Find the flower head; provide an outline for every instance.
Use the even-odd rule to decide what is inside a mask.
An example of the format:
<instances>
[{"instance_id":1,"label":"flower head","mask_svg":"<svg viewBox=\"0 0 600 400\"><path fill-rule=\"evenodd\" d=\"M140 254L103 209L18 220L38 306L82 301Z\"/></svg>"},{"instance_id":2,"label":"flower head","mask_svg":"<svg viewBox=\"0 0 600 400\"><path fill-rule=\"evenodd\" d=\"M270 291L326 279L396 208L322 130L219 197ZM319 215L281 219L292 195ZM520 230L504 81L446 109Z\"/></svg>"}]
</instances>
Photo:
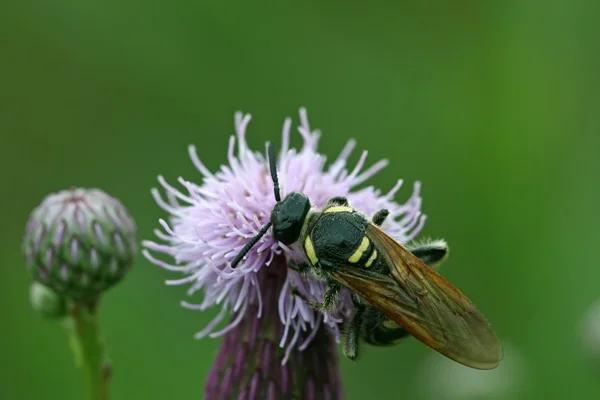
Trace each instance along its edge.
<instances>
[{"instance_id":1,"label":"flower head","mask_svg":"<svg viewBox=\"0 0 600 400\"><path fill-rule=\"evenodd\" d=\"M326 288L325 284L313 278L306 278L286 268L287 260L304 260L303 254L274 240L270 231L265 234L235 269L231 268L231 262L250 239L269 221L271 212L276 203L267 159L264 152L250 150L245 139L250 116L235 113L235 136L230 137L227 155L228 164L215 173L208 170L197 156L194 146L189 147L190 158L204 179L199 184L178 178L183 190L179 190L167 183L162 177L157 178L166 192L166 201L155 188L153 194L158 204L170 214L170 223L160 219L163 231L156 230L155 234L163 242L144 241L144 255L152 262L166 269L182 273L184 278L168 281L169 285L189 284L189 296L202 289L205 298L198 304L182 303L186 307L200 311L219 304L223 311L195 337L216 337L234 331L248 313L255 313L258 319L268 319L267 312L274 313L284 329L276 339L285 350L280 362L285 365L294 350L302 351L307 348L323 327L337 338L339 334L338 324L354 312L348 291L342 291L336 311L321 313L314 310L298 297L290 294L292 285L311 301L321 301ZM425 220L420 210L419 182L415 184L412 196L402 205L392 199L403 183L399 180L386 195L372 187L354 190L387 165L387 160L379 161L365 169L367 151L363 152L356 166L347 170L347 160L356 144L352 139L347 143L336 160L327 166L325 156L316 152L320 132L311 130L305 110L301 108L299 132L303 140L302 149L290 148L291 119L285 120L277 163L277 169L282 197L293 191L306 193L313 207L321 207L333 196L346 196L353 207L370 216L384 207L391 212L382 228L400 242L410 241L420 230ZM266 304L265 293L271 293L260 271L280 267L286 270L276 294L277 304ZM163 253L175 259L175 265L156 258L150 251ZM234 317L220 329L216 328L230 311Z\"/></svg>"},{"instance_id":2,"label":"flower head","mask_svg":"<svg viewBox=\"0 0 600 400\"><path fill-rule=\"evenodd\" d=\"M98 189L73 188L49 195L31 212L26 228L23 243L26 264L34 279L44 284L60 295L79 300L93 300L120 281L130 269L137 248L135 223L121 202Z\"/></svg>"}]
</instances>

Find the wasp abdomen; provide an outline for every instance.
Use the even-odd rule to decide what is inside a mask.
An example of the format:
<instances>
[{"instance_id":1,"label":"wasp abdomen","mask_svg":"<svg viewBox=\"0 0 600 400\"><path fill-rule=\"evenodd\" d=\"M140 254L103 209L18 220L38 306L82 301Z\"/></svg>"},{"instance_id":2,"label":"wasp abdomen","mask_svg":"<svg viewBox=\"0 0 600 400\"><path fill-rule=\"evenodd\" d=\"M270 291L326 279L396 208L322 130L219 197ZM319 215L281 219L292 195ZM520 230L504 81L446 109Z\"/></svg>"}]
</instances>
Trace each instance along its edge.
<instances>
[{"instance_id":1,"label":"wasp abdomen","mask_svg":"<svg viewBox=\"0 0 600 400\"><path fill-rule=\"evenodd\" d=\"M406 338L410 336L409 333L397 324L389 319L383 314L374 309L369 309L366 314L362 323L362 336L364 341L369 344L376 346L390 346L395 345L401 342Z\"/></svg>"},{"instance_id":2,"label":"wasp abdomen","mask_svg":"<svg viewBox=\"0 0 600 400\"><path fill-rule=\"evenodd\" d=\"M377 258L378 254L377 250L373 244L368 238L369 237L364 236L361 243L352 255L348 258L348 262L362 267L367 268L371 267Z\"/></svg>"},{"instance_id":3,"label":"wasp abdomen","mask_svg":"<svg viewBox=\"0 0 600 400\"><path fill-rule=\"evenodd\" d=\"M366 343L376 346L390 346L397 345L405 339L410 336L407 331L401 328L389 329L382 325L374 327L374 329L365 335L364 334L364 339Z\"/></svg>"}]
</instances>

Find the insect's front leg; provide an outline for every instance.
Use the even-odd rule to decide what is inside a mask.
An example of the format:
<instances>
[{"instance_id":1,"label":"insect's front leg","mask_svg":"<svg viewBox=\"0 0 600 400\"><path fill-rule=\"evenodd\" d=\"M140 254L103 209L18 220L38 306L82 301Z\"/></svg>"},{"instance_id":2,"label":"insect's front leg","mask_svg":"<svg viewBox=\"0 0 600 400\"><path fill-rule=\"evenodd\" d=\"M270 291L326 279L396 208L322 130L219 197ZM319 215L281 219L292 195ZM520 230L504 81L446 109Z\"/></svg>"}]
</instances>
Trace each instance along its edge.
<instances>
[{"instance_id":1,"label":"insect's front leg","mask_svg":"<svg viewBox=\"0 0 600 400\"><path fill-rule=\"evenodd\" d=\"M291 295L299 297L299 298L312 308L316 310L318 310L322 307L322 303L310 301L307 297L300 293L297 287L292 287L290 291Z\"/></svg>"},{"instance_id":2,"label":"insect's front leg","mask_svg":"<svg viewBox=\"0 0 600 400\"><path fill-rule=\"evenodd\" d=\"M289 268L297 272L302 275L309 275L311 271L311 267L308 263L302 262L304 263L298 263L293 260L289 260L288 265ZM297 289L297 287L291 287L290 292L291 296L297 296L308 305L313 308L317 309L321 308L321 303L317 302L312 302Z\"/></svg>"},{"instance_id":3,"label":"insect's front leg","mask_svg":"<svg viewBox=\"0 0 600 400\"><path fill-rule=\"evenodd\" d=\"M302 300L308 305L314 309L322 312L331 310L335 305L337 296L341 288L341 284L336 281L332 281L328 283L328 287L323 297L323 302L312 302L305 296L300 293L297 288L293 287L291 290L291 294L298 297Z\"/></svg>"},{"instance_id":4,"label":"insect's front leg","mask_svg":"<svg viewBox=\"0 0 600 400\"><path fill-rule=\"evenodd\" d=\"M311 271L311 266L307 263L305 262L299 263L293 260L289 260L288 263L288 267L302 275L306 275L310 273Z\"/></svg>"}]
</instances>

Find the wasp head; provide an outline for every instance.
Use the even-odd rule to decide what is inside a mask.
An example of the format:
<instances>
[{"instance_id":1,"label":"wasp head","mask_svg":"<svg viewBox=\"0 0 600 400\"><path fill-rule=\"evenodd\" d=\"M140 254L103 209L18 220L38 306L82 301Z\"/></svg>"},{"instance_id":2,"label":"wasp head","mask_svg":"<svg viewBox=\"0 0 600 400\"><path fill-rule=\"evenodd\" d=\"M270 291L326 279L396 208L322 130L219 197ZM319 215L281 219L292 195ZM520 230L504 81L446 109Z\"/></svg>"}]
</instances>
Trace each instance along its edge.
<instances>
[{"instance_id":1,"label":"wasp head","mask_svg":"<svg viewBox=\"0 0 600 400\"><path fill-rule=\"evenodd\" d=\"M299 237L307 215L311 207L310 201L306 195L298 192L291 192L280 202L277 203L272 211L270 220L273 227L273 235L275 239L285 245L289 245L295 242Z\"/></svg>"}]
</instances>

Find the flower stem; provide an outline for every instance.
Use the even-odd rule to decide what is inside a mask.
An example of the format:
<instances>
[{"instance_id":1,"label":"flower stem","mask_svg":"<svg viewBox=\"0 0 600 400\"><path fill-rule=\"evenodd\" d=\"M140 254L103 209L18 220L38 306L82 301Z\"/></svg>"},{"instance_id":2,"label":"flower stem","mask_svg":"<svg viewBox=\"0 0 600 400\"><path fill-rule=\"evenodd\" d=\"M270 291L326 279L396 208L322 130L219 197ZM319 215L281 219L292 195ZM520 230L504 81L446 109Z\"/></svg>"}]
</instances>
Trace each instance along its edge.
<instances>
[{"instance_id":1,"label":"flower stem","mask_svg":"<svg viewBox=\"0 0 600 400\"><path fill-rule=\"evenodd\" d=\"M72 304L71 315L65 318L64 324L75 359L76 364L83 372L86 388L86 400L109 400L109 392L108 387L111 369L110 363L106 353L106 348L100 332L97 310L95 304L83 303L77 302Z\"/></svg>"},{"instance_id":2,"label":"flower stem","mask_svg":"<svg viewBox=\"0 0 600 400\"><path fill-rule=\"evenodd\" d=\"M206 380L204 394L204 400L291 400L295 399L314 400L344 400L344 394L335 341L331 334L322 325L312 341L304 350L300 350L298 344L292 351L286 364L282 365L284 350L279 344L285 328L280 320L278 312L278 299L287 275L287 264L283 258L275 258L271 266L261 268L258 272L259 285L263 292L263 315L258 319L258 308L256 304L252 304L239 324L225 335L216 359ZM303 343L311 331L302 331L296 343ZM237 319L237 313L230 318Z\"/></svg>"}]
</instances>

